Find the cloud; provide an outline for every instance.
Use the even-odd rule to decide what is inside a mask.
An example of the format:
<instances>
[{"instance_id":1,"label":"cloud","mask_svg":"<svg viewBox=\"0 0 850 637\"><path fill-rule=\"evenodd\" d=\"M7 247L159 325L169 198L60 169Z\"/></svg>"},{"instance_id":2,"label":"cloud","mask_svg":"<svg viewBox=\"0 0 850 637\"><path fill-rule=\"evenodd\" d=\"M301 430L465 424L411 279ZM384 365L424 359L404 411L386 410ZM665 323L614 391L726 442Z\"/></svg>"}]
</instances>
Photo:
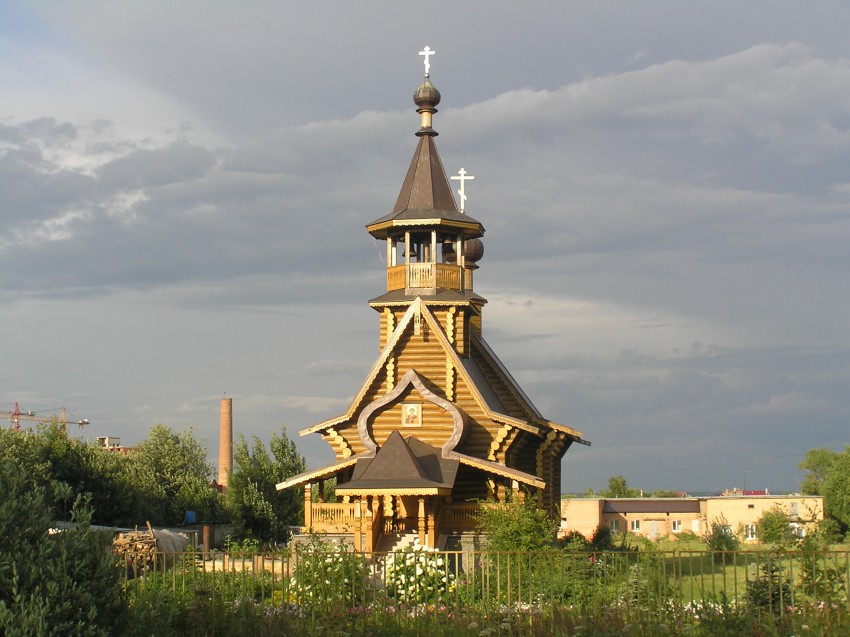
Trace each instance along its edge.
<instances>
[{"instance_id":1,"label":"cloud","mask_svg":"<svg viewBox=\"0 0 850 637\"><path fill-rule=\"evenodd\" d=\"M635 7L612 24L608 2L585 7L491 3L485 10L451 6L453 20L375 5L337 8L333 22L318 7L226 7L156 2L113 6L28 4L18 34L0 40L1 94L7 113L0 121L0 308L9 331L2 358L14 362L4 397L61 394L91 403L75 409L128 441L155 421L190 427L215 440L219 390L235 397L237 430L262 436L284 419L297 430L344 410L376 353L376 316L364 303L384 290L382 251L365 232L364 224L390 211L414 148L419 121L409 97L422 75L410 38L437 48L433 80L444 96L434 123L446 171L470 170L468 213L484 223L486 250L474 287L489 300L483 311L485 336L545 415L584 430L594 447L570 450L564 465L565 480L630 472L685 487L740 472L751 461L843 440L850 292L845 276L850 225L848 74L844 10L770 12L732 2L709 8ZM298 439L314 465L329 453L322 440ZM788 483L791 471L777 461L759 466ZM392 33L383 28L390 16L411 29ZM724 462L702 470L707 449Z\"/></svg>"}]
</instances>

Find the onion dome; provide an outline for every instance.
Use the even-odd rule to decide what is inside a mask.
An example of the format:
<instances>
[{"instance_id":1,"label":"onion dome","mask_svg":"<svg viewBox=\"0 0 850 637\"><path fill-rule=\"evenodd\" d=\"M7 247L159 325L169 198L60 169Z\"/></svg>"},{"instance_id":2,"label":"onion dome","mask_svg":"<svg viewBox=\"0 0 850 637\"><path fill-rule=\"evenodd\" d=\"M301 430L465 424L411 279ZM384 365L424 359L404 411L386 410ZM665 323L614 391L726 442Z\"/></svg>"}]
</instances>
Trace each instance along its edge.
<instances>
[{"instance_id":1,"label":"onion dome","mask_svg":"<svg viewBox=\"0 0 850 637\"><path fill-rule=\"evenodd\" d=\"M429 108L430 109L434 109L440 103L441 95L439 91L431 84L429 79L427 77L421 86L416 91L413 96L413 100L419 109Z\"/></svg>"},{"instance_id":2,"label":"onion dome","mask_svg":"<svg viewBox=\"0 0 850 637\"><path fill-rule=\"evenodd\" d=\"M427 76L421 86L417 89L413 96L413 100L417 107L417 111L421 116L421 129L415 134L419 136L425 135L432 136L438 135L432 128L432 115L437 112L436 106L440 103L441 97L440 93L430 82Z\"/></svg>"},{"instance_id":3,"label":"onion dome","mask_svg":"<svg viewBox=\"0 0 850 637\"><path fill-rule=\"evenodd\" d=\"M474 238L472 239L468 239L464 241L463 248L464 259L471 263L476 263L484 256L484 245L482 240L478 238Z\"/></svg>"}]
</instances>

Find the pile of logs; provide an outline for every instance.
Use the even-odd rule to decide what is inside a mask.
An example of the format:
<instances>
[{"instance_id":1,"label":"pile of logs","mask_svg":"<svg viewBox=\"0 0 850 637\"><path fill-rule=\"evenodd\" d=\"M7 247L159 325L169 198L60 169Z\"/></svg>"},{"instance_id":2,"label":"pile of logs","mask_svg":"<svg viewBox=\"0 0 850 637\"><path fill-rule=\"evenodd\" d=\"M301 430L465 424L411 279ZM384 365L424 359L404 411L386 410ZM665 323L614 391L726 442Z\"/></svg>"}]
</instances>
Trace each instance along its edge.
<instances>
[{"instance_id":1,"label":"pile of logs","mask_svg":"<svg viewBox=\"0 0 850 637\"><path fill-rule=\"evenodd\" d=\"M157 549L157 540L149 521L146 530L141 531L137 530L119 533L113 541L113 552L122 559L128 568L133 568L136 572L143 571L149 566L153 566L155 561Z\"/></svg>"}]
</instances>

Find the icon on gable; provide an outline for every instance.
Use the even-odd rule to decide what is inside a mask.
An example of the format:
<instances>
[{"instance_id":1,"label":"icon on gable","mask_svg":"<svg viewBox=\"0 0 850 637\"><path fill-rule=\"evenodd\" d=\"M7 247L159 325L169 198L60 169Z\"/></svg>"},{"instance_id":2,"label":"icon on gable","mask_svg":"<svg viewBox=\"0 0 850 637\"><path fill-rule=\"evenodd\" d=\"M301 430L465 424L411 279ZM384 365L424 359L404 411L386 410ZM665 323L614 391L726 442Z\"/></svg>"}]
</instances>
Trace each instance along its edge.
<instances>
[{"instance_id":1,"label":"icon on gable","mask_svg":"<svg viewBox=\"0 0 850 637\"><path fill-rule=\"evenodd\" d=\"M402 403L402 427L422 427L422 407L421 403Z\"/></svg>"}]
</instances>

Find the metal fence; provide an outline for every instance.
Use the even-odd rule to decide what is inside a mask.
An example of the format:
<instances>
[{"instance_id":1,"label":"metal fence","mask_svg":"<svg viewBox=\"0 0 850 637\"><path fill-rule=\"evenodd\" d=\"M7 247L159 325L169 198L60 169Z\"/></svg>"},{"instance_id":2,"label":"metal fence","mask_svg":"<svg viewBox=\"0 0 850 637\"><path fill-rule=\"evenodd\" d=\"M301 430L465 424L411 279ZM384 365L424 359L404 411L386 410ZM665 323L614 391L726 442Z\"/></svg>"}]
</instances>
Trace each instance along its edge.
<instances>
[{"instance_id":1,"label":"metal fence","mask_svg":"<svg viewBox=\"0 0 850 637\"><path fill-rule=\"evenodd\" d=\"M418 608L487 613L499 608L528 613L544 613L566 608L592 613L615 607L629 615L675 616L699 613L711 608L732 607L781 616L787 613L847 613L850 584L850 552L750 551L728 552L692 551L591 552L559 551L502 553L473 551L457 552L434 552L423 549L396 553L366 554L354 552L343 546L314 545L291 551L250 555L239 553L190 553L174 555L157 554L156 559L140 565L125 563L128 586L159 587L178 593L237 601L246 600L276 608L294 608L315 614L343 609L355 611L375 604L387 609Z\"/></svg>"}]
</instances>

